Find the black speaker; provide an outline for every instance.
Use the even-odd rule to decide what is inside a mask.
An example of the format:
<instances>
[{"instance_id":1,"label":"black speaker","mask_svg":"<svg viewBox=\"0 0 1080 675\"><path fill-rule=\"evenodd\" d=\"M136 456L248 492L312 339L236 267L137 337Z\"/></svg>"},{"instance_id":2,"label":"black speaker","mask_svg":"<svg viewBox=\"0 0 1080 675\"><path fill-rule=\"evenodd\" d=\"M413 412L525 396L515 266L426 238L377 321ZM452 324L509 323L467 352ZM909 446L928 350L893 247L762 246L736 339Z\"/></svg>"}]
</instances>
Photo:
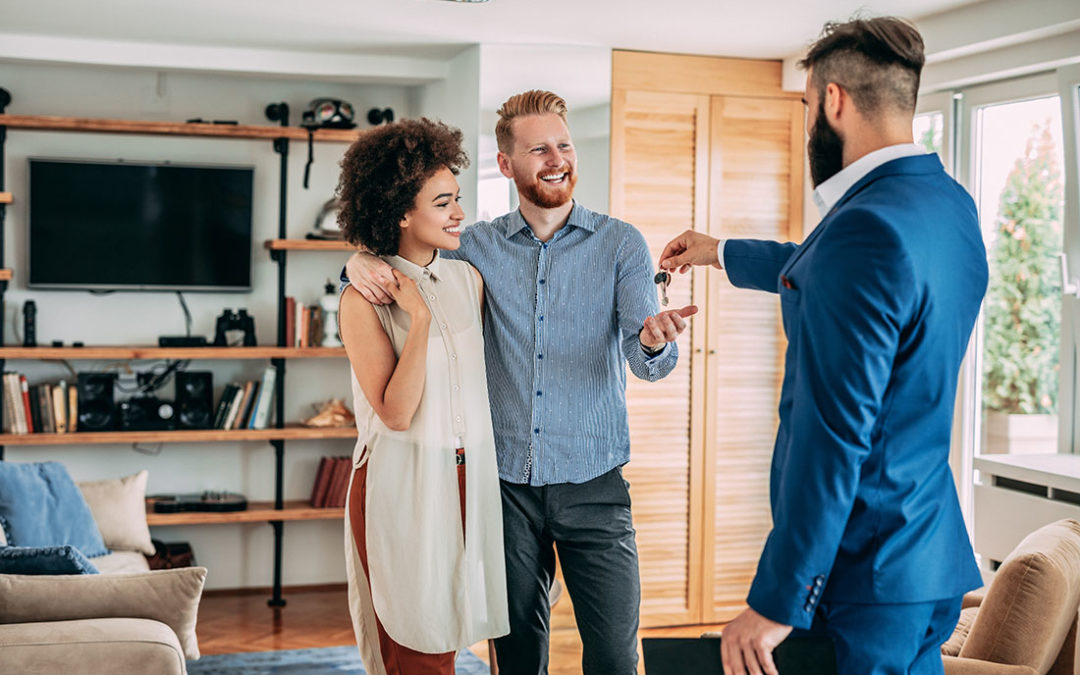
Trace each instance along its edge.
<instances>
[{"instance_id":1,"label":"black speaker","mask_svg":"<svg viewBox=\"0 0 1080 675\"><path fill-rule=\"evenodd\" d=\"M78 415L78 431L106 431L115 430L117 425L117 411L114 396L115 373L79 373L77 379Z\"/></svg>"},{"instance_id":2,"label":"black speaker","mask_svg":"<svg viewBox=\"0 0 1080 675\"><path fill-rule=\"evenodd\" d=\"M177 429L207 429L212 427L213 417L213 390L212 373L208 371L178 371L175 375L175 383L176 389L175 404L178 412L177 421Z\"/></svg>"}]
</instances>

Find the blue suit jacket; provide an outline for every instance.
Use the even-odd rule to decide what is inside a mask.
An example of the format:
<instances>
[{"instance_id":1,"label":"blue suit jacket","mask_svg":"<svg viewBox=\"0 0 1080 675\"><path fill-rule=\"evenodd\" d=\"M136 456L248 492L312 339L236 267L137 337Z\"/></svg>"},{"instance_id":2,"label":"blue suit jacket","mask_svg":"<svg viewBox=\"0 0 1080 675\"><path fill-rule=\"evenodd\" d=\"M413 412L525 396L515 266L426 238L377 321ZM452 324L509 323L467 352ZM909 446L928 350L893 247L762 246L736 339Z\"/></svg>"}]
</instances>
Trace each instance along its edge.
<instances>
[{"instance_id":1,"label":"blue suit jacket","mask_svg":"<svg viewBox=\"0 0 1080 675\"><path fill-rule=\"evenodd\" d=\"M807 629L820 599L856 603L911 603L952 598L981 585L948 464L951 426L959 369L988 281L988 268L974 202L946 172L935 154L891 160L872 171L853 186L801 245L749 240L727 240L723 263L733 285L779 293L788 345L770 483L773 524L748 597L748 604L766 618Z\"/></svg>"}]
</instances>

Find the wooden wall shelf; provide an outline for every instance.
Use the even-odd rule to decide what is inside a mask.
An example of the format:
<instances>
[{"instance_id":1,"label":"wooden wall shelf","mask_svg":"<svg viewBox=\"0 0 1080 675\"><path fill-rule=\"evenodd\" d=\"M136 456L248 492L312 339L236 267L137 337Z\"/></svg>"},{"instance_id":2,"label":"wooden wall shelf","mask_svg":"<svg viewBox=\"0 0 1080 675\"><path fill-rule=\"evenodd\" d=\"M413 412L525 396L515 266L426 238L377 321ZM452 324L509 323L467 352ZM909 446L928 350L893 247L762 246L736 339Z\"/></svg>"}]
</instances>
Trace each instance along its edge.
<instances>
[{"instance_id":1,"label":"wooden wall shelf","mask_svg":"<svg viewBox=\"0 0 1080 675\"><path fill-rule=\"evenodd\" d=\"M0 204L11 204L13 200L13 195L9 192L0 192Z\"/></svg>"},{"instance_id":2,"label":"wooden wall shelf","mask_svg":"<svg viewBox=\"0 0 1080 675\"><path fill-rule=\"evenodd\" d=\"M355 246L345 241L294 239L274 239L265 241L264 248L271 250L296 250L319 251L345 251L352 252L356 250Z\"/></svg>"},{"instance_id":3,"label":"wooden wall shelf","mask_svg":"<svg viewBox=\"0 0 1080 675\"><path fill-rule=\"evenodd\" d=\"M312 508L306 500L284 501L282 510L273 509L273 502L249 502L249 508L244 511L220 513L206 512L157 513L148 507L147 512L147 524L153 526L244 523L278 521L325 520L343 519L344 509L339 507L323 508Z\"/></svg>"},{"instance_id":4,"label":"wooden wall shelf","mask_svg":"<svg viewBox=\"0 0 1080 675\"><path fill-rule=\"evenodd\" d=\"M0 347L0 359L112 360L205 359L219 360L224 359L242 360L249 359L298 358L329 358L346 357L344 347L192 347L176 348L117 346L57 347L13 347Z\"/></svg>"},{"instance_id":5,"label":"wooden wall shelf","mask_svg":"<svg viewBox=\"0 0 1080 675\"><path fill-rule=\"evenodd\" d=\"M316 439L355 439L357 434L356 427L312 428L289 424L283 429L251 429L229 430L216 429L164 431L128 431L18 434L0 434L0 445L13 446L86 445L97 444L162 443L175 443L220 441L225 442Z\"/></svg>"},{"instance_id":6,"label":"wooden wall shelf","mask_svg":"<svg viewBox=\"0 0 1080 675\"><path fill-rule=\"evenodd\" d=\"M198 123L166 122L29 115L0 115L0 126L30 130L88 132L126 134L252 139L268 139L284 138L307 141L309 131L300 127L285 127L269 125L227 125ZM349 143L355 141L363 131L353 129L319 129L314 134L314 141Z\"/></svg>"}]
</instances>

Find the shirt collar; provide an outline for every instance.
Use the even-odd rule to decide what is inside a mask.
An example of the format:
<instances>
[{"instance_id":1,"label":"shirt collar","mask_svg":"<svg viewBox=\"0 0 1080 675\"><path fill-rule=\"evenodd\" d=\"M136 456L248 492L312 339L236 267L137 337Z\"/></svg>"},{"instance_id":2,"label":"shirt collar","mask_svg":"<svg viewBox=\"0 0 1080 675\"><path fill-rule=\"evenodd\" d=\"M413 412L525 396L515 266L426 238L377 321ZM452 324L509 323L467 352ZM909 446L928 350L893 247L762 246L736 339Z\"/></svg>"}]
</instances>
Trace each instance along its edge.
<instances>
[{"instance_id":1,"label":"shirt collar","mask_svg":"<svg viewBox=\"0 0 1080 675\"><path fill-rule=\"evenodd\" d=\"M390 266L403 274L415 282L419 282L423 278L429 278L433 281L438 282L440 278L439 267L440 269L441 258L438 250L436 250L433 260L426 266L420 266L398 255L391 256L387 256L383 258Z\"/></svg>"},{"instance_id":2,"label":"shirt collar","mask_svg":"<svg viewBox=\"0 0 1080 675\"><path fill-rule=\"evenodd\" d=\"M568 218L566 225L580 228L594 233L596 229L596 214L575 201ZM507 215L504 230L504 237L509 238L528 226L519 208Z\"/></svg>"},{"instance_id":3,"label":"shirt collar","mask_svg":"<svg viewBox=\"0 0 1080 675\"><path fill-rule=\"evenodd\" d=\"M845 193L861 179L876 168L890 161L905 157L927 154L926 149L916 144L897 144L876 150L863 156L821 184L814 190L813 199L823 219L836 203L843 197Z\"/></svg>"}]
</instances>

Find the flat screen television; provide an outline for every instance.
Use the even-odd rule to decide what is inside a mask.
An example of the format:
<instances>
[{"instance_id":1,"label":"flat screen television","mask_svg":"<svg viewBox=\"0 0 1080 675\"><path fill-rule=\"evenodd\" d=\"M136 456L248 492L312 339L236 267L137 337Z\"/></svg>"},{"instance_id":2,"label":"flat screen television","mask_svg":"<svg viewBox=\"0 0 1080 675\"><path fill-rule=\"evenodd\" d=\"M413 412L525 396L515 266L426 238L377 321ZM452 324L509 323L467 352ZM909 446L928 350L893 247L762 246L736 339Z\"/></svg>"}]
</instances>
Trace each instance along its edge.
<instances>
[{"instance_id":1,"label":"flat screen television","mask_svg":"<svg viewBox=\"0 0 1080 675\"><path fill-rule=\"evenodd\" d=\"M107 162L33 158L29 159L29 287L47 289L223 291L243 292L251 290L253 167L159 164L123 161Z\"/></svg>"}]
</instances>

